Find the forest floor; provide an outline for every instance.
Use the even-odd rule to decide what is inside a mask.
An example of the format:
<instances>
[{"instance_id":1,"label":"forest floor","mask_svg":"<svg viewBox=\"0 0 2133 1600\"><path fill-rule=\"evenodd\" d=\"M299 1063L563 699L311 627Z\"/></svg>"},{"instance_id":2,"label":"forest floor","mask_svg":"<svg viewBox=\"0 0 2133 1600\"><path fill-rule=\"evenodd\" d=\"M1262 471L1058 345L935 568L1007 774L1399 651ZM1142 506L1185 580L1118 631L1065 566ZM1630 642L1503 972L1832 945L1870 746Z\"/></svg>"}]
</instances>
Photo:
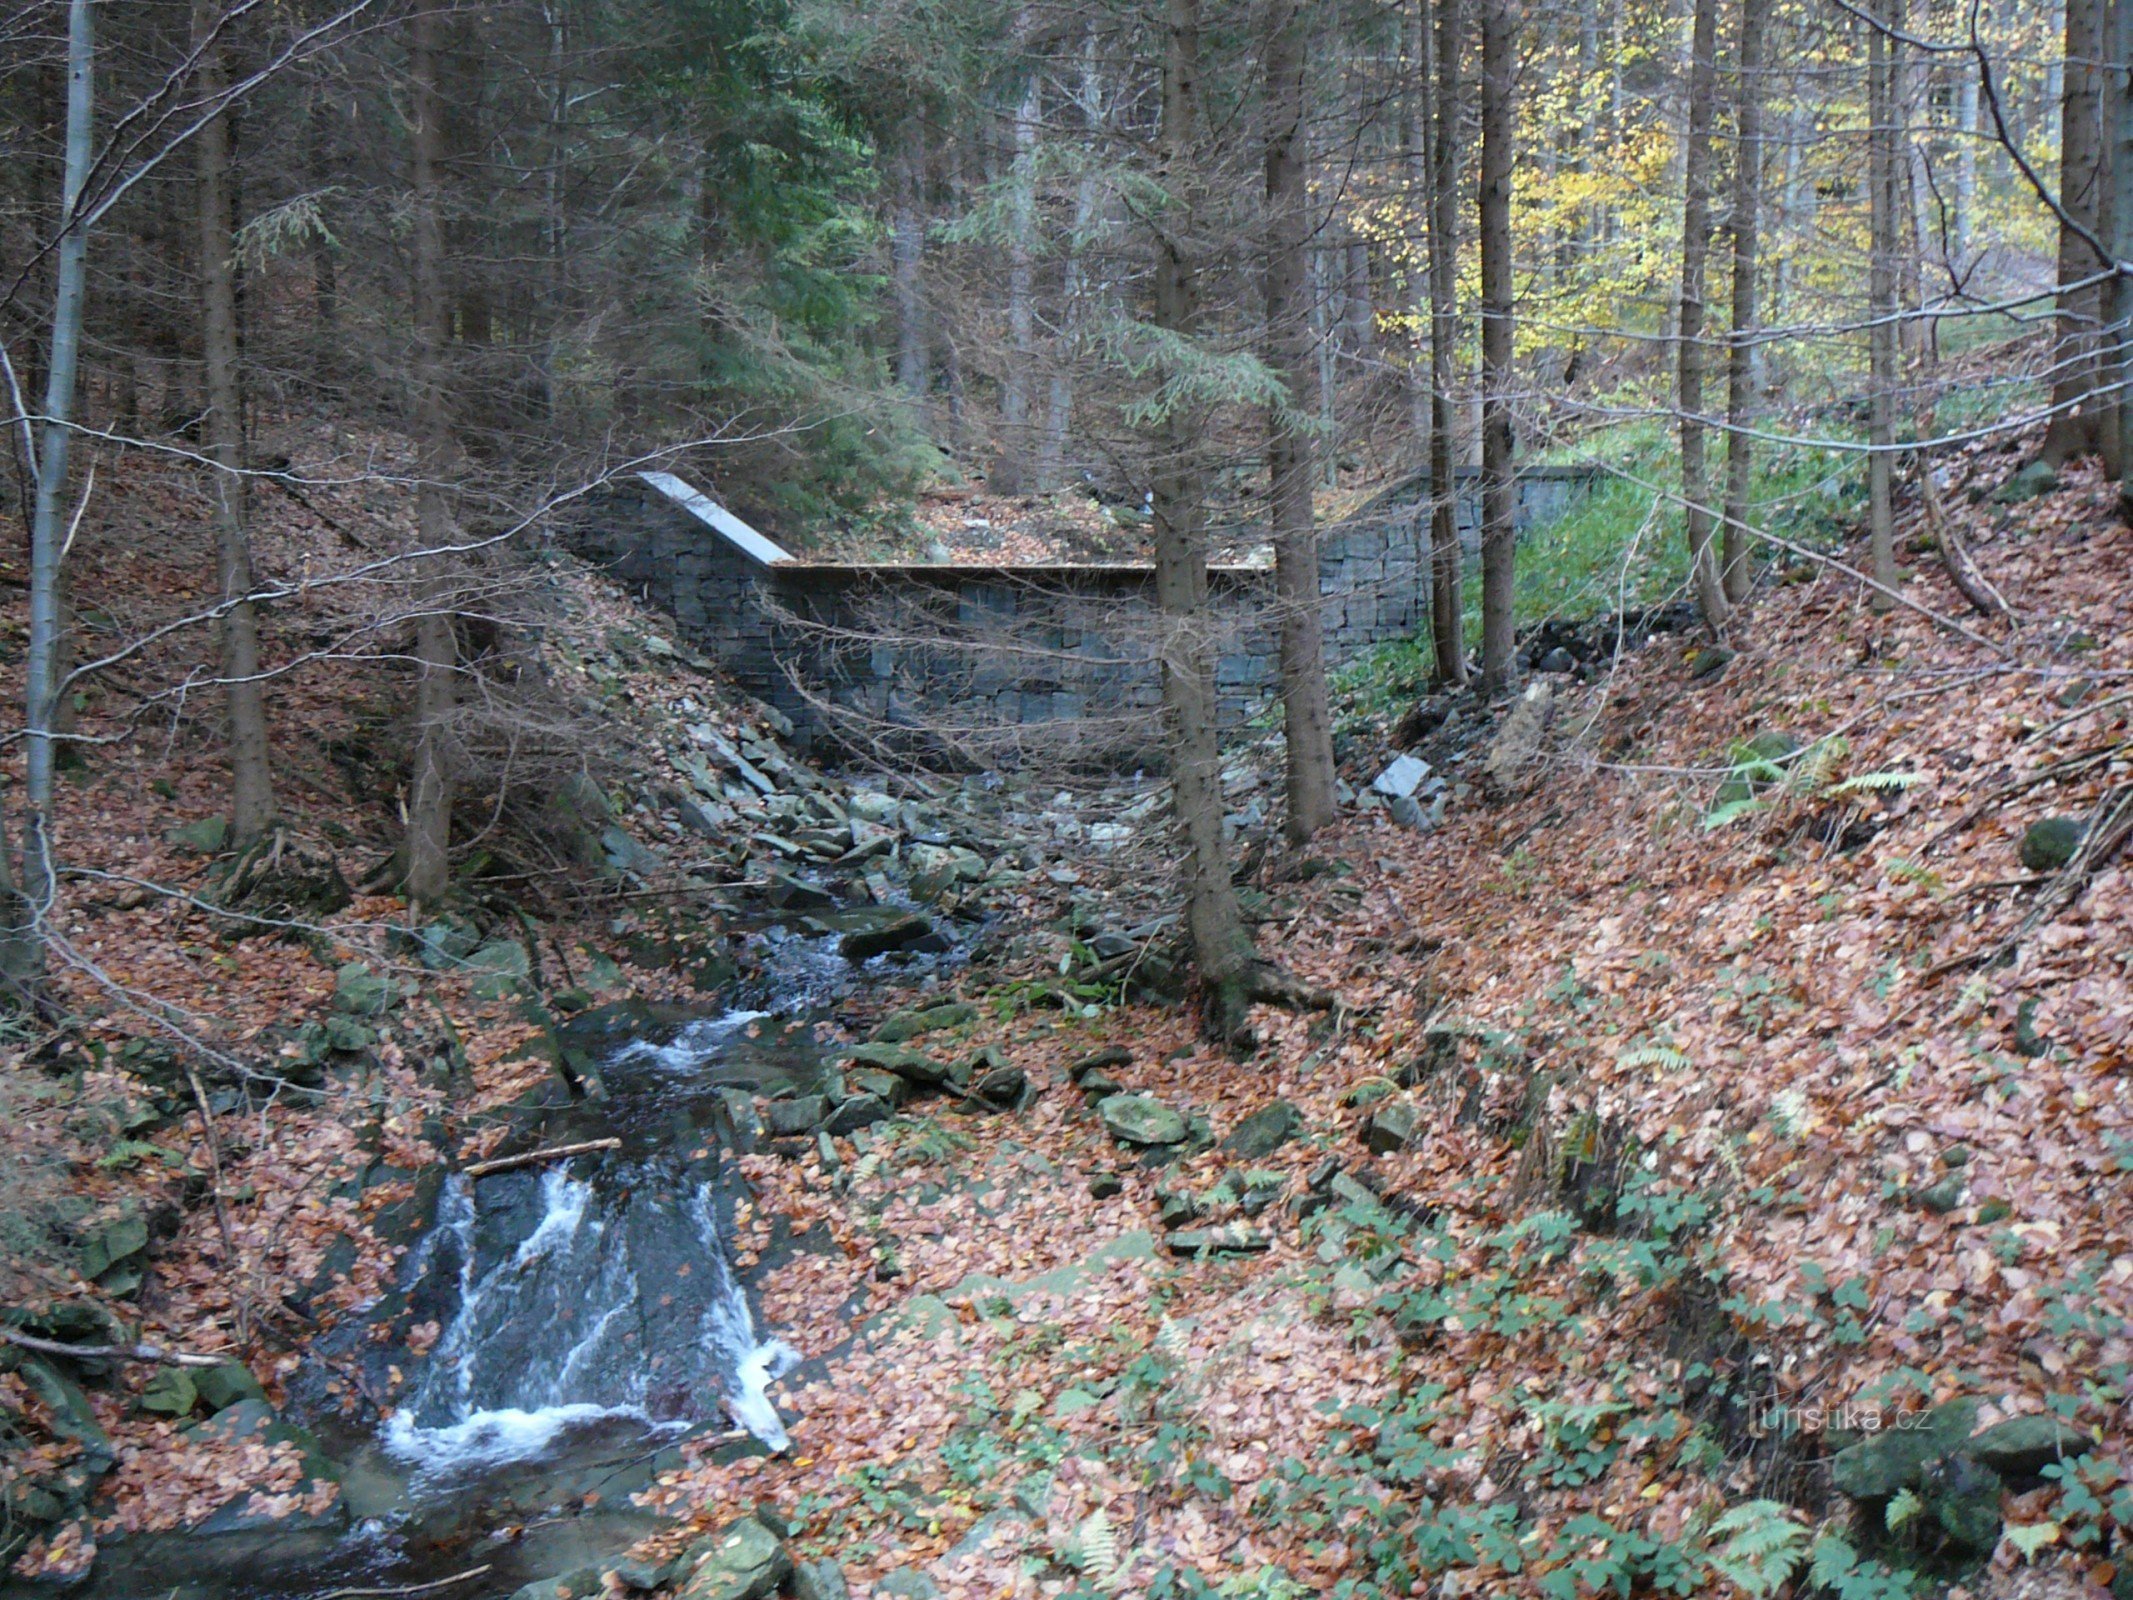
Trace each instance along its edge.
<instances>
[{"instance_id":1,"label":"forest floor","mask_svg":"<svg viewBox=\"0 0 2133 1600\"><path fill-rule=\"evenodd\" d=\"M1366 812L1262 872L1261 947L1342 1002L1330 1015L1263 1014L1259 1050L1238 1060L1198 1038L1191 1012L1048 984L1075 953L1059 912L1153 863L1129 850L1002 897L1013 953L961 980L980 1016L915 1046L1008 1057L1038 1090L1016 1117L907 1114L825 1161L748 1155L741 1258L768 1251L759 1320L828 1368L779 1398L794 1448L774 1457L700 1444L648 1497L679 1520L661 1556L763 1505L798 1558L831 1558L882 1593L1023 1594L1718 1592L1757 1585L1813 1548L1831 1593L1890 1593L1872 1558L1927 1568L1961 1595L2104 1594L2128 1562L2125 1403L2133 1306L2133 870L2024 864L2031 824L2070 817L2105 837L2133 791L2133 542L2103 481L2077 470L2055 494L2008 507L1946 489L1981 569L2019 611L2018 628L1965 616L1987 645L1802 567L1750 606L1730 660L1657 636L1598 682L1528 702L1524 742L1426 833ZM376 1294L394 1261L348 1181L381 1158L400 1171L484 1153L471 1117L546 1075L525 1010L471 977L424 972L389 935L405 907L362 896L297 946L141 886L204 884L223 773L195 707L112 695L82 712L99 744L71 784L63 844L78 879L61 990L83 1027L11 1046L10 1306L96 1300L141 1338L243 1358L275 1398L313 1328ZM79 1570L98 1538L189 1524L241 1487L290 1495L305 1481L291 1450L249 1456L177 1433L157 1368L126 1366L89 1395L119 1462L89 1514L33 1544L17 1572ZM539 569L555 637L536 674L626 762L666 761L675 718L746 721L624 598L563 564ZM1854 1432L1962 1398L1975 1425L2055 1407L2096 1444L2080 1484L2010 1473L1990 1530L1938 1528L1938 1489L1908 1484L1859 1513L1831 1488L1829 1461ZM276 690L285 788L306 844L362 867L391 843L391 785L368 773L390 722L395 667L323 660ZM205 523L176 470L133 474L82 530L101 552L77 602L116 635L199 602L206 546L128 530ZM361 1107L295 1094L260 1107L166 1068L179 1032L217 1060L294 1062L356 962L410 991L372 1038ZM629 961L630 910L555 890L529 907L582 1001L685 992L683 975ZM1075 1077L1098 1055L1116 1085L1207 1123L1165 1158L1118 1142ZM262 571L297 575L319 540L405 511L354 487L262 532ZM19 1372L0 1372L0 1403L28 1441L0 1470L18 1484L78 1454ZM146 1288L90 1290L76 1252L134 1216L150 1231ZM283 608L279 648L391 599L341 588ZM1951 617L1962 604L1930 555L1914 550L1908 595ZM689 838L649 803L621 818L676 856ZM1351 776L1366 779L1392 752L1359 732ZM130 667L140 684L186 678L177 656ZM573 864L510 861L521 888Z\"/></svg>"}]
</instances>

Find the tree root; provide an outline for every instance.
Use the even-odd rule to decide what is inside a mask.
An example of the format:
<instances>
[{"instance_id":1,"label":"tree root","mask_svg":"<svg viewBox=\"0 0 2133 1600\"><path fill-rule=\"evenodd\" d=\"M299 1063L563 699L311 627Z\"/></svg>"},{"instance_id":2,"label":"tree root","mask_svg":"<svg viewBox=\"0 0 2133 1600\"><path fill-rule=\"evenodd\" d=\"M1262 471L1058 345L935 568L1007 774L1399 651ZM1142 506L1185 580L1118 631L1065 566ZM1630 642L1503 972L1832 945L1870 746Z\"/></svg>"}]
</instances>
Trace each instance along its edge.
<instances>
[{"instance_id":1,"label":"tree root","mask_svg":"<svg viewBox=\"0 0 2133 1600\"><path fill-rule=\"evenodd\" d=\"M1332 1010L1338 998L1330 992L1312 987L1274 964L1254 956L1225 977L1206 981L1201 1007L1204 1036L1218 1040L1239 1053L1249 1053L1258 1043L1249 1023L1250 1008L1257 1003L1276 1004L1292 1010Z\"/></svg>"}]
</instances>

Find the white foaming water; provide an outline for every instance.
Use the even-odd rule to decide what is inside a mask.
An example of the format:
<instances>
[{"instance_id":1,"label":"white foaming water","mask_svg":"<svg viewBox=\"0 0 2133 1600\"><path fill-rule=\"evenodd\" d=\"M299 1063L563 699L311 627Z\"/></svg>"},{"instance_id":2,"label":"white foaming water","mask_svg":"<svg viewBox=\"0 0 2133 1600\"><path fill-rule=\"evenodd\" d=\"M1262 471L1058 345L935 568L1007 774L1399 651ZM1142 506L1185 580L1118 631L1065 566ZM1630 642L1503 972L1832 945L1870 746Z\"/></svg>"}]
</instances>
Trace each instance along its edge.
<instances>
[{"instance_id":1,"label":"white foaming water","mask_svg":"<svg viewBox=\"0 0 2133 1600\"><path fill-rule=\"evenodd\" d=\"M726 1040L752 1023L770 1016L770 1012L744 1009L726 1012L715 1018L703 1018L690 1022L669 1043L658 1045L640 1040L623 1047L612 1059L618 1062L649 1060L664 1071L680 1074L692 1071L713 1057Z\"/></svg>"},{"instance_id":2,"label":"white foaming water","mask_svg":"<svg viewBox=\"0 0 2133 1600\"><path fill-rule=\"evenodd\" d=\"M411 1276L451 1274L457 1308L383 1437L388 1450L434 1476L540 1456L567 1430L613 1417L661 1433L684 1430L720 1397L735 1421L776 1452L790 1441L767 1391L800 1357L787 1344L758 1341L746 1296L727 1259L710 1182L679 1182L674 1166L649 1163L606 1172L599 1185L551 1167L534 1186L504 1187L483 1215L471 1186L455 1176L440 1199L438 1222L410 1262Z\"/></svg>"},{"instance_id":3,"label":"white foaming water","mask_svg":"<svg viewBox=\"0 0 2133 1600\"><path fill-rule=\"evenodd\" d=\"M430 1474L461 1472L539 1456L566 1428L611 1417L628 1417L660 1431L680 1431L686 1424L654 1424L640 1409L579 1403L533 1409L507 1408L477 1412L460 1422L440 1427L417 1427L407 1409L396 1413L385 1427L384 1442L391 1453Z\"/></svg>"},{"instance_id":4,"label":"white foaming water","mask_svg":"<svg viewBox=\"0 0 2133 1600\"><path fill-rule=\"evenodd\" d=\"M789 1449L790 1439L776 1410L767 1395L768 1386L793 1368L801 1359L798 1351L780 1339L757 1344L739 1363L734 1390L727 1400L728 1411L737 1423L777 1455Z\"/></svg>"}]
</instances>

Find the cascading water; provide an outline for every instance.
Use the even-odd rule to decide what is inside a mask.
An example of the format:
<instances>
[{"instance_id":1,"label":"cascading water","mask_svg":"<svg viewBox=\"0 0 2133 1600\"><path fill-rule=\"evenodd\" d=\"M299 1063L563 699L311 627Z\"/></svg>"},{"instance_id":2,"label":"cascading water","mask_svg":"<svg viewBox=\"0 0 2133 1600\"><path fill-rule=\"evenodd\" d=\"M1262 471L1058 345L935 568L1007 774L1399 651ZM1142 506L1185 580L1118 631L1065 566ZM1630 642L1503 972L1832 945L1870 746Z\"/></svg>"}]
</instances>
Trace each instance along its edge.
<instances>
[{"instance_id":1,"label":"cascading water","mask_svg":"<svg viewBox=\"0 0 2133 1600\"><path fill-rule=\"evenodd\" d=\"M724 1413L775 1451L788 1441L766 1389L799 1358L787 1345L758 1338L744 1290L734 1275L719 1221L717 1172L708 1146L691 1152L668 1150L630 1161L619 1156L447 1183L434 1227L407 1266L409 1294L443 1329L385 1429L388 1449L428 1473L451 1473L537 1455L565 1430L605 1418L631 1418L650 1429L679 1431ZM669 1046L630 1045L611 1061L618 1112L662 1102L659 1090L704 1071L754 1012L694 1024Z\"/></svg>"}]
</instances>

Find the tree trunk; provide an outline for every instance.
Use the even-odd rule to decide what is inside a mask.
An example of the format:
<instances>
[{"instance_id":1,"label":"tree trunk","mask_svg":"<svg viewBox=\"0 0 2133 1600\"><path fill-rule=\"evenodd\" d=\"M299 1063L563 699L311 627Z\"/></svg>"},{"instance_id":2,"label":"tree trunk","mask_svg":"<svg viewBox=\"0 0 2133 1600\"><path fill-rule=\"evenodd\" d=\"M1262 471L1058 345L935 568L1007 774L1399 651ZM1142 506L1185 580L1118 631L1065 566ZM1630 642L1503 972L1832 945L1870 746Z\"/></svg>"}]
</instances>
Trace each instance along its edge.
<instances>
[{"instance_id":1,"label":"tree trunk","mask_svg":"<svg viewBox=\"0 0 2133 1600\"><path fill-rule=\"evenodd\" d=\"M1305 54L1301 9L1291 0L1275 0L1266 8L1263 60L1266 79L1264 156L1267 221L1265 288L1267 360L1286 391L1268 410L1269 494L1286 744L1287 837L1299 845L1336 819L1335 778L1324 658L1310 417L1315 391L1306 290L1306 261L1310 228L1306 179Z\"/></svg>"},{"instance_id":2,"label":"tree trunk","mask_svg":"<svg viewBox=\"0 0 2133 1600\"><path fill-rule=\"evenodd\" d=\"M1684 168L1684 199L1678 337L1677 401L1683 498L1692 583L1702 621L1715 632L1723 628L1727 614L1725 591L1713 540L1703 412L1707 350L1705 342L1705 299L1709 237L1711 135L1716 99L1716 0L1695 0Z\"/></svg>"},{"instance_id":3,"label":"tree trunk","mask_svg":"<svg viewBox=\"0 0 2133 1600\"><path fill-rule=\"evenodd\" d=\"M1099 196L1094 168L1083 172L1077 187L1073 232L1066 242L1061 291L1059 358L1054 362L1048 397L1048 411L1038 470L1041 481L1056 486L1065 481L1068 447L1072 429L1075 378L1073 364L1079 355L1090 287L1081 244L1094 224ZM1086 136L1093 147L1101 134L1104 119L1103 90L1095 32L1092 28L1085 39L1077 100Z\"/></svg>"},{"instance_id":4,"label":"tree trunk","mask_svg":"<svg viewBox=\"0 0 2133 1600\"><path fill-rule=\"evenodd\" d=\"M903 394L912 401L922 400L929 386L923 279L924 232L920 136L916 116L906 118L898 131L892 176L891 236L892 278L897 337L897 383Z\"/></svg>"},{"instance_id":5,"label":"tree trunk","mask_svg":"<svg viewBox=\"0 0 2133 1600\"><path fill-rule=\"evenodd\" d=\"M1435 80L1431 113L1429 263L1431 316L1431 415L1430 448L1432 623L1436 677L1443 684L1462 688L1467 682L1464 630L1463 553L1459 532L1456 468L1457 219L1458 215L1460 59L1463 37L1462 0L1435 0Z\"/></svg>"},{"instance_id":6,"label":"tree trunk","mask_svg":"<svg viewBox=\"0 0 2133 1600\"><path fill-rule=\"evenodd\" d=\"M413 196L415 423L418 452L418 537L427 555L421 556L415 648L418 672L415 718L416 743L408 804L404 888L411 903L433 904L448 891L453 776L451 719L456 705L458 661L446 551L454 543L454 518L447 484L457 459L447 405L445 362L450 313L446 298L440 184L442 105L438 90L434 9L422 7L410 19L411 165Z\"/></svg>"},{"instance_id":7,"label":"tree trunk","mask_svg":"<svg viewBox=\"0 0 2133 1600\"><path fill-rule=\"evenodd\" d=\"M203 354L207 408L204 444L213 466L218 578L224 610L221 626L221 661L226 693L231 791L230 840L241 850L270 829L276 816L255 607L248 597L255 586L246 525L244 436L239 379L235 246L229 120L226 112L209 116L195 137L200 255ZM193 19L200 100L211 106L226 90L222 50L216 31L224 18L215 0L195 0Z\"/></svg>"},{"instance_id":8,"label":"tree trunk","mask_svg":"<svg viewBox=\"0 0 2133 1600\"><path fill-rule=\"evenodd\" d=\"M1010 497L1042 490L1031 473L1031 371L1035 356L1034 317L1034 172L1040 80L1032 66L1013 119L1013 158L1010 176L1011 208L1007 294L1009 353L1002 383L1000 448L988 482L992 492ZM1018 34L1027 32L1027 16Z\"/></svg>"},{"instance_id":9,"label":"tree trunk","mask_svg":"<svg viewBox=\"0 0 2133 1600\"><path fill-rule=\"evenodd\" d=\"M2095 383L2100 317L2104 302L2098 286L2072 287L2100 271L2104 264L2077 231L2062 226L2058 246L2057 334L2054 355L2053 414L2040 455L2054 467L2097 446L2095 418L2083 406ZM2065 57L2061 119L2060 201L2071 218L2093 229L2098 220L2103 178L2100 96L2105 38L2105 0L2068 0L2065 9Z\"/></svg>"},{"instance_id":10,"label":"tree trunk","mask_svg":"<svg viewBox=\"0 0 2133 1600\"><path fill-rule=\"evenodd\" d=\"M61 648L61 589L69 442L75 402L86 291L86 233L77 215L92 156L94 40L91 0L70 0L64 160L42 422L38 446L31 532L29 610L25 695L26 763L22 893L28 902L7 937L4 964L8 975L22 990L34 989L41 974L48 916L57 890L52 840L58 683L56 670Z\"/></svg>"},{"instance_id":11,"label":"tree trunk","mask_svg":"<svg viewBox=\"0 0 2133 1600\"><path fill-rule=\"evenodd\" d=\"M1514 285L1511 222L1514 151L1514 95L1520 0L1482 0L1482 143L1479 212L1481 267L1483 394L1482 446L1483 690L1493 698L1516 688L1515 631L1515 482L1513 474Z\"/></svg>"},{"instance_id":12,"label":"tree trunk","mask_svg":"<svg viewBox=\"0 0 2133 1600\"><path fill-rule=\"evenodd\" d=\"M2112 249L2119 262L2133 261L2133 0L2118 0L2113 9L2114 46L2108 83L2111 97L2113 222ZM2111 320L2117 331L2114 368L2121 385L2133 380L2133 277L2121 270L2111 281ZM2133 401L2121 387L2117 410L2121 516L2133 522L2133 498L2127 495L2128 474L2133 474Z\"/></svg>"},{"instance_id":13,"label":"tree trunk","mask_svg":"<svg viewBox=\"0 0 2133 1600\"><path fill-rule=\"evenodd\" d=\"M1980 132L1980 88L1976 72L1966 62L1960 70L1956 90L1956 140L1952 240L1957 267L1967 268L1976 219L1977 173L1977 144Z\"/></svg>"},{"instance_id":14,"label":"tree trunk","mask_svg":"<svg viewBox=\"0 0 2133 1600\"><path fill-rule=\"evenodd\" d=\"M1410 0L1404 9L1404 73L1401 91L1403 109L1402 142L1406 181L1412 194L1422 197L1422 222L1426 227L1429 211L1429 185L1432 162L1429 110L1433 71L1428 0ZM1417 458L1426 467L1430 456L1431 422L1430 382L1425 350L1419 345L1410 350L1407 369L1410 428L1418 447ZM1429 329L1429 277L1426 258L1419 269L1406 264L1409 309L1418 330Z\"/></svg>"},{"instance_id":15,"label":"tree trunk","mask_svg":"<svg viewBox=\"0 0 2133 1600\"><path fill-rule=\"evenodd\" d=\"M1734 603L1746 598L1750 581L1745 524L1749 515L1754 443L1747 431L1754 411L1759 235L1762 194L1762 81L1766 14L1763 6L1751 0L1741 6L1736 112L1737 150L1732 220L1733 272L1728 381L1727 482L1722 536L1724 597Z\"/></svg>"},{"instance_id":16,"label":"tree trunk","mask_svg":"<svg viewBox=\"0 0 2133 1600\"><path fill-rule=\"evenodd\" d=\"M1868 23L1870 148L1869 171L1871 226L1870 277L1870 452L1868 460L1869 526L1872 575L1877 583L1893 590L1898 578L1894 558L1892 488L1895 390L1898 379L1898 334L1896 324L1896 272L1897 198L1892 49L1881 27ZM1885 611L1895 603L1889 594L1877 590L1870 599L1874 610ZM1876 0L1875 21L1885 21L1890 0Z\"/></svg>"},{"instance_id":17,"label":"tree trunk","mask_svg":"<svg viewBox=\"0 0 2133 1600\"><path fill-rule=\"evenodd\" d=\"M1225 1034L1242 1031L1254 955L1236 898L1223 838L1219 735L1212 645L1209 633L1202 409L1182 400L1162 424L1150 490L1160 632L1160 669L1177 821L1183 847L1188 934L1198 971L1211 997L1210 1015ZM1182 342L1196 337L1201 319L1195 229L1203 202L1198 171L1199 21L1197 0L1166 0L1161 126L1157 150L1169 196L1160 220L1155 290L1155 324Z\"/></svg>"}]
</instances>

